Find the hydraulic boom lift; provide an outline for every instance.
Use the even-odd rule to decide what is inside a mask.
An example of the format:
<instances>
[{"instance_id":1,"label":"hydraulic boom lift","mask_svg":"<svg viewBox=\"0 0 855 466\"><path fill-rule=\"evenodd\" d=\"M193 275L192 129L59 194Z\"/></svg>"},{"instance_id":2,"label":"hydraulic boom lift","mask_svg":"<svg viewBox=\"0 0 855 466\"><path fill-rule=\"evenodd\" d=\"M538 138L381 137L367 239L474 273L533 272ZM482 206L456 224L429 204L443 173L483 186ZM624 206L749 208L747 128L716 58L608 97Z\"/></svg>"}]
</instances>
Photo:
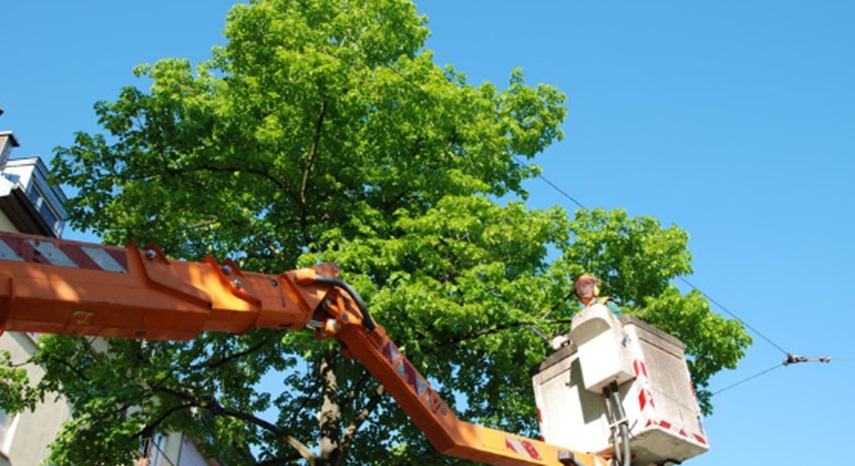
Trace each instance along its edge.
<instances>
[{"instance_id":1,"label":"hydraulic boom lift","mask_svg":"<svg viewBox=\"0 0 855 466\"><path fill-rule=\"evenodd\" d=\"M154 244L141 249L134 242L123 248L0 232L0 331L30 332L161 340L185 340L207 331L243 333L258 327L288 330L312 328L322 337L342 341L344 356L361 361L441 453L494 465L560 465L593 466L609 464L605 458L461 421L384 332L384 328L374 321L359 294L340 278L337 266L328 264L271 275L241 271L231 260L220 264L211 258L195 262L168 259Z\"/></svg>"}]
</instances>

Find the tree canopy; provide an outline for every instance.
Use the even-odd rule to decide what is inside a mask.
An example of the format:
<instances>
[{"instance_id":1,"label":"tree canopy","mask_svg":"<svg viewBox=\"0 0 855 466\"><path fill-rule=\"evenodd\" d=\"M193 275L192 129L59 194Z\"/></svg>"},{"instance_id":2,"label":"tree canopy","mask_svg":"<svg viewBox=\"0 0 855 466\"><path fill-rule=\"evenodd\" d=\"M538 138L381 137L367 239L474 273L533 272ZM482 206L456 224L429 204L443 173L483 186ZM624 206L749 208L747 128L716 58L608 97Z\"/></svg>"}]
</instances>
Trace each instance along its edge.
<instances>
[{"instance_id":1,"label":"tree canopy","mask_svg":"<svg viewBox=\"0 0 855 466\"><path fill-rule=\"evenodd\" d=\"M718 370L734 367L751 341L739 323L716 315L698 292L682 293L670 280L691 273L687 234L675 226L664 228L652 217L629 217L624 211L580 210L571 218L563 208L527 209L522 182L540 173L532 159L562 136L566 96L551 85L528 86L521 70L513 70L504 89L488 82L475 86L452 66L439 67L424 44L430 31L412 3L405 0L256 0L234 6L226 18L226 46L214 48L211 59L195 66L183 59L165 59L133 70L148 88L125 87L116 100L94 105L104 134L77 133L73 146L57 148L52 171L55 180L78 190L67 206L72 222L112 243L154 241L170 256L193 260L208 255L233 258L245 270L275 273L324 261L336 262L392 337L464 419L527 435L538 436L529 370L550 351L529 327L565 332L579 305L568 299L573 277L585 272L600 276L605 291L621 300L623 308L685 341L692 374L705 411L711 411L707 382ZM158 431L185 431L200 441L200 447L226 464L462 464L439 456L359 364L342 359L334 341L316 341L310 333L257 330L241 336L208 333L188 342L108 340L108 352L91 352L89 339L43 336L35 361L48 369L38 389L65 394L76 414L54 444L51 464L121 464L133 456L141 438ZM378 446L389 454L377 459Z\"/></svg>"}]
</instances>

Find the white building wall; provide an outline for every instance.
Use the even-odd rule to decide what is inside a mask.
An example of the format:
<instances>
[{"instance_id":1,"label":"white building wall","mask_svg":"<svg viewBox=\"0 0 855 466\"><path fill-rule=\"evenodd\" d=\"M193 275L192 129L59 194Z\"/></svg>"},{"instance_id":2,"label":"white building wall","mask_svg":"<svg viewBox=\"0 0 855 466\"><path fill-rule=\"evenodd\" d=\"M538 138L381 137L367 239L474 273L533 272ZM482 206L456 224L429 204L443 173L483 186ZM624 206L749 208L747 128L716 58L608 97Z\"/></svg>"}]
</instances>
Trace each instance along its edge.
<instances>
[{"instance_id":1,"label":"white building wall","mask_svg":"<svg viewBox=\"0 0 855 466\"><path fill-rule=\"evenodd\" d=\"M11 221L6 214L0 211L0 231L15 231L14 226Z\"/></svg>"},{"instance_id":2,"label":"white building wall","mask_svg":"<svg viewBox=\"0 0 855 466\"><path fill-rule=\"evenodd\" d=\"M43 403L39 404L33 412L29 411L12 416L7 416L7 423L4 434L0 441L0 466L33 466L41 464L49 454L48 446L57 435L63 422L70 419L70 410L64 399L49 395ZM6 332L0 338L0 350L9 351L14 364L24 364L37 349L35 341L28 335L16 332ZM27 364L26 367L31 384L37 383L44 375L43 369L34 364ZM0 230L9 231L16 231L8 217L0 211Z\"/></svg>"},{"instance_id":3,"label":"white building wall","mask_svg":"<svg viewBox=\"0 0 855 466\"><path fill-rule=\"evenodd\" d=\"M37 405L34 411L28 411L12 416L5 413L2 417L6 421L0 437L0 466L38 466L49 456L48 445L55 439L63 423L71 418L69 406L62 397L47 395L44 402ZM6 332L0 336L0 350L9 351L14 364L24 364L37 349L37 344L30 335L16 332ZM38 383L44 375L44 369L34 364L25 364L31 384ZM20 232L4 212L0 211L0 230L5 231ZM8 184L7 178L1 177L0 182ZM26 174L25 170L20 174Z\"/></svg>"},{"instance_id":4,"label":"white building wall","mask_svg":"<svg viewBox=\"0 0 855 466\"><path fill-rule=\"evenodd\" d=\"M71 419L71 410L63 397L47 395L45 402L39 404L34 411L11 416L0 411L0 466L38 466L50 455L48 447L61 430L63 422ZM157 446L149 457L152 466L200 466L217 465L216 461L207 461L188 438L182 433L169 433L161 436ZM36 340L29 335L16 332L7 332L0 336L0 350L9 351L15 364L24 364L37 349ZM34 161L29 160L23 161L9 161L1 170L15 176L16 182L26 186L32 181ZM39 382L44 375L44 369L34 364L26 365L31 385ZM4 212L0 211L0 231L21 232ZM15 184L4 176L0 176L0 195L7 195ZM57 197L52 199L64 219L65 212L62 204L65 200L63 193L47 192ZM107 349L102 339L94 339L93 350L103 352ZM54 233L61 233L61 225Z\"/></svg>"},{"instance_id":5,"label":"white building wall","mask_svg":"<svg viewBox=\"0 0 855 466\"><path fill-rule=\"evenodd\" d=\"M33 412L27 411L12 417L10 427L0 447L5 447L2 453L8 458L10 466L25 466L42 464L49 454L48 445L55 439L61 428L63 422L70 419L70 410L66 402L61 397L47 396L44 402L38 404ZM16 332L9 332L0 337L0 350L9 351L15 363L25 362L36 349L35 341L29 335ZM36 383L45 375L42 368L31 363L26 366L31 383Z\"/></svg>"}]
</instances>

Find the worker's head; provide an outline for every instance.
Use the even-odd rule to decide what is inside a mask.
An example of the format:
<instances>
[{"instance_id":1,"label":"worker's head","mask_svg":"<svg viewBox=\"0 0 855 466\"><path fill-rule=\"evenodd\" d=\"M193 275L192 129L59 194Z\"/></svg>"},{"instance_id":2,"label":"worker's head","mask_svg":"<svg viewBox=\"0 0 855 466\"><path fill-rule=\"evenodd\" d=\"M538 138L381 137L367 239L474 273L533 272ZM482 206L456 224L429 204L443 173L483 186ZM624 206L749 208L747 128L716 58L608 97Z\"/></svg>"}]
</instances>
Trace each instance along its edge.
<instances>
[{"instance_id":1,"label":"worker's head","mask_svg":"<svg viewBox=\"0 0 855 466\"><path fill-rule=\"evenodd\" d=\"M575 291L577 296L586 306L594 297L598 296L600 292L597 279L591 275L583 274L577 278L577 279L574 283Z\"/></svg>"}]
</instances>

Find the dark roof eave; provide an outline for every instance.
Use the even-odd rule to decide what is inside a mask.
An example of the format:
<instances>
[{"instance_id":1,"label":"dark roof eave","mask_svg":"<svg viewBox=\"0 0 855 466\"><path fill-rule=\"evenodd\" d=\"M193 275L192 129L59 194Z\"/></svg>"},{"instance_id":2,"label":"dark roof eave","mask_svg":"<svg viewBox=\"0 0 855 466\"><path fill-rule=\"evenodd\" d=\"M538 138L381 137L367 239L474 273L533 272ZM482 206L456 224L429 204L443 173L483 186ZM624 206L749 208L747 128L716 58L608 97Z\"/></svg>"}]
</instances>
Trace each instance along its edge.
<instances>
[{"instance_id":1,"label":"dark roof eave","mask_svg":"<svg viewBox=\"0 0 855 466\"><path fill-rule=\"evenodd\" d=\"M38 211L25 191L19 186L14 186L8 195L0 196L0 209L10 220L20 233L35 234L44 236L57 237L56 232L47 223Z\"/></svg>"}]
</instances>

